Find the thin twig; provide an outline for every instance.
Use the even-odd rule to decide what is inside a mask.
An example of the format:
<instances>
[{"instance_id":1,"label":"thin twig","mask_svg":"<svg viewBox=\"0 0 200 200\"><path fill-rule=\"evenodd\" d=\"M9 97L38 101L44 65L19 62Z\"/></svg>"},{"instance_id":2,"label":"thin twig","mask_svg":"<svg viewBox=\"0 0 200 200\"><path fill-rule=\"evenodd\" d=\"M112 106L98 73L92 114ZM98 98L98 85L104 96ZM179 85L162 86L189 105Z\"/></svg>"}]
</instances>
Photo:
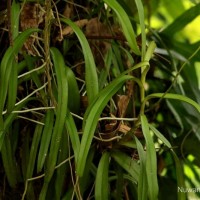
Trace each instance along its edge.
<instances>
[{"instance_id":1,"label":"thin twig","mask_svg":"<svg viewBox=\"0 0 200 200\"><path fill-rule=\"evenodd\" d=\"M25 113L34 111L43 110L55 109L55 107L38 107L36 108L28 109L24 110L14 111L11 112L13 113Z\"/></svg>"},{"instance_id":2,"label":"thin twig","mask_svg":"<svg viewBox=\"0 0 200 200\"><path fill-rule=\"evenodd\" d=\"M139 119L137 118L124 118L110 117L103 117L98 120L100 121L106 120L110 120L123 121L136 121Z\"/></svg>"},{"instance_id":3,"label":"thin twig","mask_svg":"<svg viewBox=\"0 0 200 200\"><path fill-rule=\"evenodd\" d=\"M28 95L23 99L15 104L15 106L16 106L27 100L27 99L36 93L44 88L45 88L48 83L45 83L44 85L37 89L32 92L32 93Z\"/></svg>"},{"instance_id":4,"label":"thin twig","mask_svg":"<svg viewBox=\"0 0 200 200\"><path fill-rule=\"evenodd\" d=\"M22 200L26 199L25 198L25 197L27 190L28 186L28 182L36 180L44 177L45 175L45 173L39 176L27 179L25 183L25 187L24 192L22 198ZM56 166L55 165L55 169L56 169L60 167L66 163L67 162L74 158L74 156L72 156L63 161L59 164Z\"/></svg>"},{"instance_id":5,"label":"thin twig","mask_svg":"<svg viewBox=\"0 0 200 200\"><path fill-rule=\"evenodd\" d=\"M108 139L104 139L94 136L94 139L104 142L110 142L114 140L118 140L123 138L120 136L116 136Z\"/></svg>"},{"instance_id":6,"label":"thin twig","mask_svg":"<svg viewBox=\"0 0 200 200\"><path fill-rule=\"evenodd\" d=\"M39 67L34 69L22 74L18 76L18 79L22 77L30 74L41 69L45 67L46 63L44 63Z\"/></svg>"},{"instance_id":7,"label":"thin twig","mask_svg":"<svg viewBox=\"0 0 200 200\"><path fill-rule=\"evenodd\" d=\"M18 116L18 118L24 119L28 121L30 121L34 123L39 124L44 126L45 124L41 122L31 119L27 118L28 117Z\"/></svg>"}]
</instances>

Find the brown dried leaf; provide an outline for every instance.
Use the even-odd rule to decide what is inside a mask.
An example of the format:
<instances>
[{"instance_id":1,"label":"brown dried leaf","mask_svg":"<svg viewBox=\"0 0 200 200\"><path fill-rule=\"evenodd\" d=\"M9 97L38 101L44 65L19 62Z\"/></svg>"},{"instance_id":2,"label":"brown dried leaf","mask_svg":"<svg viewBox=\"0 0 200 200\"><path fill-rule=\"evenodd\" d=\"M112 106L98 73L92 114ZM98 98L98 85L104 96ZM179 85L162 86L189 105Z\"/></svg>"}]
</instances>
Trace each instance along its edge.
<instances>
[{"instance_id":1,"label":"brown dried leaf","mask_svg":"<svg viewBox=\"0 0 200 200\"><path fill-rule=\"evenodd\" d=\"M81 96L81 106L82 104L84 111L88 106L88 97L86 96Z\"/></svg>"},{"instance_id":2,"label":"brown dried leaf","mask_svg":"<svg viewBox=\"0 0 200 200\"><path fill-rule=\"evenodd\" d=\"M89 36L111 36L110 30L109 30L108 26L102 23L97 19L99 18L93 18L89 20L87 25L86 28L86 35Z\"/></svg>"},{"instance_id":3,"label":"brown dried leaf","mask_svg":"<svg viewBox=\"0 0 200 200\"><path fill-rule=\"evenodd\" d=\"M64 36L73 34L74 31L73 30L70 26L65 27L62 31L62 35ZM87 19L81 19L83 20L79 20L75 22L74 23L80 28L82 28L87 25L88 21Z\"/></svg>"},{"instance_id":4,"label":"brown dried leaf","mask_svg":"<svg viewBox=\"0 0 200 200\"><path fill-rule=\"evenodd\" d=\"M126 110L128 106L130 99L130 97L126 95L118 95L117 105L118 109L118 116L120 117L124 117L126 113Z\"/></svg>"},{"instance_id":5,"label":"brown dried leaf","mask_svg":"<svg viewBox=\"0 0 200 200\"><path fill-rule=\"evenodd\" d=\"M125 134L126 134L132 129L130 127L124 124L120 123L119 127L119 131Z\"/></svg>"},{"instance_id":6,"label":"brown dried leaf","mask_svg":"<svg viewBox=\"0 0 200 200\"><path fill-rule=\"evenodd\" d=\"M116 131L115 128L116 130L117 121L114 121L105 125L105 131L107 132Z\"/></svg>"},{"instance_id":7,"label":"brown dried leaf","mask_svg":"<svg viewBox=\"0 0 200 200\"><path fill-rule=\"evenodd\" d=\"M71 18L72 15L73 17L73 10L74 12L73 5L73 4L66 3L65 8L63 14L66 18Z\"/></svg>"},{"instance_id":8,"label":"brown dried leaf","mask_svg":"<svg viewBox=\"0 0 200 200\"><path fill-rule=\"evenodd\" d=\"M128 80L130 81L126 81L126 93L129 98L131 98L133 96L134 82L133 80Z\"/></svg>"},{"instance_id":9,"label":"brown dried leaf","mask_svg":"<svg viewBox=\"0 0 200 200\"><path fill-rule=\"evenodd\" d=\"M112 34L110 29L107 25L100 22L98 18L93 18L88 21L88 22L85 33L87 38L90 39L90 45L96 62L98 66L104 66L104 63L103 56L105 56L107 52L110 47L110 44L108 40L112 38Z\"/></svg>"}]
</instances>

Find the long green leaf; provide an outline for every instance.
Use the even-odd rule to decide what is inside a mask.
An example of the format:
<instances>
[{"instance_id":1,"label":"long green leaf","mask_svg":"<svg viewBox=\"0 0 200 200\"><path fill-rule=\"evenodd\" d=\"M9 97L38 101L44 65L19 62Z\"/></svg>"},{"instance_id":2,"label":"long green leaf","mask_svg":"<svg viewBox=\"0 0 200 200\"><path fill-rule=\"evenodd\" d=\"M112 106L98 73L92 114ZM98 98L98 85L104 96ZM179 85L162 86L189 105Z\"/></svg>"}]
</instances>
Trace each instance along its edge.
<instances>
[{"instance_id":1,"label":"long green leaf","mask_svg":"<svg viewBox=\"0 0 200 200\"><path fill-rule=\"evenodd\" d=\"M13 0L11 8L11 22L12 38L13 40L18 36L19 32L19 26L20 10L20 3L18 2L15 1L17 0Z\"/></svg>"},{"instance_id":2,"label":"long green leaf","mask_svg":"<svg viewBox=\"0 0 200 200\"><path fill-rule=\"evenodd\" d=\"M164 136L164 135L159 132L155 127L150 124L149 125L150 128L156 136L169 148L173 148L172 147L170 143Z\"/></svg>"},{"instance_id":3,"label":"long green leaf","mask_svg":"<svg viewBox=\"0 0 200 200\"><path fill-rule=\"evenodd\" d=\"M109 199L109 186L108 182L109 164L109 153L105 152L102 156L98 166L96 178L95 185L95 199L98 200L104 200Z\"/></svg>"},{"instance_id":4,"label":"long green leaf","mask_svg":"<svg viewBox=\"0 0 200 200\"><path fill-rule=\"evenodd\" d=\"M137 7L139 18L141 30L142 42L142 52L141 57L142 55L142 60L143 62L145 57L146 51L146 37L145 26L144 11L143 5L141 1L142 0L135 0L136 5Z\"/></svg>"},{"instance_id":5,"label":"long green leaf","mask_svg":"<svg viewBox=\"0 0 200 200\"><path fill-rule=\"evenodd\" d=\"M146 101L147 101L153 98L163 98L170 99L179 100L187 103L191 105L198 110L199 113L200 111L200 105L191 99L185 96L177 94L167 93L168 94L162 93L155 93L148 95L144 100L143 105L141 106L145 106Z\"/></svg>"},{"instance_id":6,"label":"long green leaf","mask_svg":"<svg viewBox=\"0 0 200 200\"><path fill-rule=\"evenodd\" d=\"M13 149L12 148L10 138L10 134L7 134L5 138L2 147L1 151L1 155L3 163L3 165L8 182L11 188L15 188L18 181L17 175L16 160L14 157Z\"/></svg>"},{"instance_id":7,"label":"long green leaf","mask_svg":"<svg viewBox=\"0 0 200 200\"><path fill-rule=\"evenodd\" d=\"M138 200L147 200L148 194L148 186L147 182L146 165L146 153L143 148L142 144L140 142L137 138L138 137L135 137L136 145L137 143L137 148L140 160L140 170L138 184Z\"/></svg>"},{"instance_id":8,"label":"long green leaf","mask_svg":"<svg viewBox=\"0 0 200 200\"><path fill-rule=\"evenodd\" d=\"M122 29L127 40L132 50L136 55L140 55L140 51L137 44L136 39L136 37L132 26L128 16L125 11L120 5L117 1L109 0L104 0L104 2L114 10L117 15L118 18L121 24L122 28Z\"/></svg>"},{"instance_id":9,"label":"long green leaf","mask_svg":"<svg viewBox=\"0 0 200 200\"><path fill-rule=\"evenodd\" d=\"M68 107L71 113L72 112L77 114L80 110L79 111L80 105L80 97L79 90L75 75L74 74L72 70L68 67L66 67L66 72L68 83L68 90L69 94L70 94L68 98L69 98L68 101Z\"/></svg>"},{"instance_id":10,"label":"long green leaf","mask_svg":"<svg viewBox=\"0 0 200 200\"><path fill-rule=\"evenodd\" d=\"M113 80L112 84L116 84L121 79L126 75L124 74L126 74L132 71L133 70L140 68L147 65L145 64L149 62L142 62L140 63L139 63L127 70L122 73L121 74L119 77L114 80ZM90 113L96 102L102 95L102 91L101 91L94 100L88 107L84 115L83 124L83 128L85 127L86 121L88 117L88 116ZM132 78L129 78L136 82L139 86L139 87L143 87L141 81L139 79L132 76ZM112 90L112 86L109 86L111 83L105 88L104 87L104 92L107 93L109 93L110 90Z\"/></svg>"},{"instance_id":11,"label":"long green leaf","mask_svg":"<svg viewBox=\"0 0 200 200\"><path fill-rule=\"evenodd\" d=\"M7 115L4 121L4 129L2 130L0 130L0 150L1 152L2 144L3 144L5 135L8 130L8 129L11 125L13 121L14 121L18 114L16 113L12 113L14 112L10 113L11 114ZM32 100L36 100L33 98L29 98L29 99L16 106L13 111L18 111L22 109L27 103L28 102Z\"/></svg>"},{"instance_id":12,"label":"long green leaf","mask_svg":"<svg viewBox=\"0 0 200 200\"><path fill-rule=\"evenodd\" d=\"M176 154L171 148L172 148L171 144L170 143L164 136L164 135L159 132L155 127L149 124L150 129L151 129L156 136L169 148L171 149L171 153L172 153L175 163L176 167L176 173L177 177L178 187L183 188L185 188L184 173L179 159ZM178 192L178 200L182 200L186 199L186 194L182 192Z\"/></svg>"},{"instance_id":13,"label":"long green leaf","mask_svg":"<svg viewBox=\"0 0 200 200\"><path fill-rule=\"evenodd\" d=\"M179 159L173 150L171 150L171 152L174 158L176 167L176 171L177 179L178 187L183 188L185 188L185 185L184 174L182 165ZM186 193L182 192L178 192L178 200L186 200Z\"/></svg>"},{"instance_id":14,"label":"long green leaf","mask_svg":"<svg viewBox=\"0 0 200 200\"><path fill-rule=\"evenodd\" d=\"M81 144L78 158L77 169L77 173L80 177L83 174L86 162L87 157L92 141L93 136L96 128L97 126L98 120L104 108L113 95L121 88L125 81L131 79L132 77L133 76L124 75L116 79L112 82L105 88L101 91L100 92L98 96L88 108L88 113L86 110L86 113L84 117L84 124L83 126L84 130L81 142Z\"/></svg>"},{"instance_id":15,"label":"long green leaf","mask_svg":"<svg viewBox=\"0 0 200 200\"><path fill-rule=\"evenodd\" d=\"M69 134L72 145L73 150L75 158L75 163L77 163L79 150L80 148L80 142L77 129L76 125L73 118L71 114L68 109L66 116L66 118L65 125L67 130Z\"/></svg>"},{"instance_id":16,"label":"long green leaf","mask_svg":"<svg viewBox=\"0 0 200 200\"><path fill-rule=\"evenodd\" d=\"M40 140L42 133L43 125L39 124L37 124L34 131L32 140L30 152L27 168L25 178L26 182L28 180L26 179L32 178L36 162L37 159L36 158L38 150ZM35 199L35 195L33 185L31 182L27 185L27 189L25 186L25 192L27 199ZM43 122L43 119L42 120Z\"/></svg>"},{"instance_id":17,"label":"long green leaf","mask_svg":"<svg viewBox=\"0 0 200 200\"><path fill-rule=\"evenodd\" d=\"M124 186L123 188L122 186L124 183L125 175L131 177L132 179L131 183L135 181L134 180L130 175L125 174L123 168L119 165L115 165L114 167L116 175L114 177L110 176L109 179L110 183L112 179L110 178L116 178L116 184L115 189L116 187L116 193L114 199L123 199Z\"/></svg>"},{"instance_id":18,"label":"long green leaf","mask_svg":"<svg viewBox=\"0 0 200 200\"><path fill-rule=\"evenodd\" d=\"M153 139L150 133L147 119L145 115L141 115L141 122L143 134L145 138L146 146L146 171L147 177L149 198L150 200L154 200L158 199L158 189L157 170L157 165L156 152L154 144Z\"/></svg>"},{"instance_id":19,"label":"long green leaf","mask_svg":"<svg viewBox=\"0 0 200 200\"><path fill-rule=\"evenodd\" d=\"M97 173L97 169L96 164L95 166L93 162L94 156L95 156L97 152L95 146L93 146L90 150L88 154L87 161L86 160L87 164L87 167L85 169L82 177L79 177L79 186L81 194L84 194L85 193L87 189L90 184L93 184L95 179L92 177L91 177L91 173L95 178ZM87 178L90 177L92 178L89 179Z\"/></svg>"},{"instance_id":20,"label":"long green leaf","mask_svg":"<svg viewBox=\"0 0 200 200\"><path fill-rule=\"evenodd\" d=\"M88 98L88 100L89 104L90 104L98 93L99 91L98 80L95 62L94 63L94 58L89 45L85 36L78 26L69 19L61 19L61 21L69 25L74 31L78 38L82 48L84 56L85 62L85 75L86 87Z\"/></svg>"},{"instance_id":21,"label":"long green leaf","mask_svg":"<svg viewBox=\"0 0 200 200\"><path fill-rule=\"evenodd\" d=\"M62 197L63 185L65 185L66 178L67 172L70 166L69 167L69 163L65 163L56 170L55 175L56 173L55 183L50 186L54 188L52 189L55 190L54 195L54 199L61 199ZM69 139L67 134L63 134L62 137L61 143L60 145L60 149L58 157L58 161L56 162L60 163L64 161L69 155L69 148L66 147L66 144L68 144L68 141Z\"/></svg>"},{"instance_id":22,"label":"long green leaf","mask_svg":"<svg viewBox=\"0 0 200 200\"><path fill-rule=\"evenodd\" d=\"M28 179L32 177L33 176L34 166L35 168L36 158L37 154L40 140L42 134L43 126L44 125L38 124L37 124L35 128L34 135L33 133L33 138L31 146L29 160L26 173L26 179Z\"/></svg>"},{"instance_id":23,"label":"long green leaf","mask_svg":"<svg viewBox=\"0 0 200 200\"><path fill-rule=\"evenodd\" d=\"M111 157L114 158L115 161L127 172L129 173L134 180L133 184L138 183L139 177L139 166L135 160L133 160L131 156L129 156L121 151L112 151L111 153Z\"/></svg>"},{"instance_id":24,"label":"long green leaf","mask_svg":"<svg viewBox=\"0 0 200 200\"><path fill-rule=\"evenodd\" d=\"M9 47L3 57L2 62L1 60L0 77L0 129L3 129L3 118L2 114L4 107L6 99L8 88L8 84L10 80L10 76L12 69L12 63L15 57L15 54L17 54L24 42L29 36L31 34L34 32L38 31L38 29L27 29L27 30L20 34L14 41L14 43L12 47Z\"/></svg>"},{"instance_id":25,"label":"long green leaf","mask_svg":"<svg viewBox=\"0 0 200 200\"><path fill-rule=\"evenodd\" d=\"M18 66L16 62L13 59L13 66L12 73L10 75L10 80L8 86L8 90L7 105L7 113L11 113L15 106L16 101L17 97L17 85L18 87L17 80L17 66Z\"/></svg>"},{"instance_id":26,"label":"long green leaf","mask_svg":"<svg viewBox=\"0 0 200 200\"><path fill-rule=\"evenodd\" d=\"M38 154L37 167L37 172L40 173L44 165L44 163L46 159L49 148L52 135L53 128L54 122L54 111L52 110L48 110L46 114L44 124L45 124L44 127L41 139L40 146Z\"/></svg>"},{"instance_id":27,"label":"long green leaf","mask_svg":"<svg viewBox=\"0 0 200 200\"><path fill-rule=\"evenodd\" d=\"M56 118L54 127L52 137L49 156L48 158L47 167L45 174L45 180L39 198L40 200L44 200L46 199L46 195L49 183L53 175L57 159L59 149L60 145L60 142L63 131L67 111L68 99L68 83L66 73L64 60L62 55L59 50L53 47L52 46L51 51L52 59L53 61L56 74L58 89L58 99L56 111Z\"/></svg>"}]
</instances>

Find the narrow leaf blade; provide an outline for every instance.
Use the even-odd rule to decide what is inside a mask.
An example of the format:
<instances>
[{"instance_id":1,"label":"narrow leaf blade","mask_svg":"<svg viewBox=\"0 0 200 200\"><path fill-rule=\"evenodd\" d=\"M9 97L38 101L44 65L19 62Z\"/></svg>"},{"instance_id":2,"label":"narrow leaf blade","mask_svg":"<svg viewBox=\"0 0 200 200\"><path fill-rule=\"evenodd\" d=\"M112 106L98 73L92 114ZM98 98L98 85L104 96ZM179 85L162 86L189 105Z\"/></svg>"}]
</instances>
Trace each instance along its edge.
<instances>
[{"instance_id":1,"label":"narrow leaf blade","mask_svg":"<svg viewBox=\"0 0 200 200\"><path fill-rule=\"evenodd\" d=\"M87 109L86 113L84 117L85 124L83 128L84 128L83 136L82 137L80 149L78 158L77 169L77 175L82 176L85 166L87 157L92 141L92 140L100 115L104 108L107 104L111 97L119 90L126 80L128 80L132 78L131 76L125 75L121 76L110 83L107 87L100 91L99 95Z\"/></svg>"},{"instance_id":2,"label":"narrow leaf blade","mask_svg":"<svg viewBox=\"0 0 200 200\"><path fill-rule=\"evenodd\" d=\"M74 31L78 38L82 48L85 60L85 70L86 76L85 74L86 87L88 98L89 104L90 104L98 93L99 92L98 79L97 74L96 67L92 53L89 45L85 36L78 26L69 19L61 19L61 21L69 25Z\"/></svg>"},{"instance_id":3,"label":"narrow leaf blade","mask_svg":"<svg viewBox=\"0 0 200 200\"><path fill-rule=\"evenodd\" d=\"M122 27L122 29L127 40L132 50L136 55L140 55L140 51L137 44L135 34L130 21L128 16L125 11L120 5L117 1L109 0L104 0L104 2L108 5L114 10L117 15Z\"/></svg>"},{"instance_id":4,"label":"narrow leaf blade","mask_svg":"<svg viewBox=\"0 0 200 200\"><path fill-rule=\"evenodd\" d=\"M149 191L149 199L152 200L156 200L158 197L158 190L157 171L157 166L156 151L155 149L153 140L150 133L147 119L145 115L141 115L141 122L143 134L145 138L146 144L146 158L147 156L146 163L146 167L147 179Z\"/></svg>"},{"instance_id":5,"label":"narrow leaf blade","mask_svg":"<svg viewBox=\"0 0 200 200\"><path fill-rule=\"evenodd\" d=\"M150 99L153 98L161 98L170 99L179 100L187 103L193 106L194 107L200 112L200 105L191 99L185 96L178 94L168 93L164 94L166 93L154 93L149 95L145 98L145 102Z\"/></svg>"},{"instance_id":6,"label":"narrow leaf blade","mask_svg":"<svg viewBox=\"0 0 200 200\"><path fill-rule=\"evenodd\" d=\"M98 166L96 178L95 185L95 199L98 200L103 200L108 199L109 193L108 175L109 169L109 155L106 151L102 156Z\"/></svg>"}]
</instances>

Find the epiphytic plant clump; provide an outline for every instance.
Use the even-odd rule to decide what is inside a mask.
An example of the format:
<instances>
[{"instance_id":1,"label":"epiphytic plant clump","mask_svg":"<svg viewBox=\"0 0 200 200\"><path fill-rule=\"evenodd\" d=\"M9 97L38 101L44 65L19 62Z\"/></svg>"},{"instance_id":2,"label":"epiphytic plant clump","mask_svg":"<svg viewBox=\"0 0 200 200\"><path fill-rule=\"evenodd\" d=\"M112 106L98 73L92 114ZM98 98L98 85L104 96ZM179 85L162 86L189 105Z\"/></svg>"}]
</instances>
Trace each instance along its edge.
<instances>
[{"instance_id":1,"label":"epiphytic plant clump","mask_svg":"<svg viewBox=\"0 0 200 200\"><path fill-rule=\"evenodd\" d=\"M1 5L0 38L3 47L0 53L1 62L0 69L0 137L1 166L0 199L66 199L136 199L140 200L171 199L185 200L190 194L183 192L177 192L177 188L195 187L200 181L197 167L200 159L198 154L200 109L199 102L199 82L198 69L200 41L190 44L189 37L180 32L198 16L200 4L194 1L190 8L186 8L182 1L177 0L174 4L154 1L129 0L117 1L110 0L76 1L25 1L7 0L7 8ZM176 7L180 8L180 14L173 12L167 14L174 20L166 26L169 18L165 16L166 12ZM162 29L156 29L152 24L156 18L162 25ZM190 175L195 177L195 181L189 180ZM180 33L182 39L176 36Z\"/></svg>"}]
</instances>

